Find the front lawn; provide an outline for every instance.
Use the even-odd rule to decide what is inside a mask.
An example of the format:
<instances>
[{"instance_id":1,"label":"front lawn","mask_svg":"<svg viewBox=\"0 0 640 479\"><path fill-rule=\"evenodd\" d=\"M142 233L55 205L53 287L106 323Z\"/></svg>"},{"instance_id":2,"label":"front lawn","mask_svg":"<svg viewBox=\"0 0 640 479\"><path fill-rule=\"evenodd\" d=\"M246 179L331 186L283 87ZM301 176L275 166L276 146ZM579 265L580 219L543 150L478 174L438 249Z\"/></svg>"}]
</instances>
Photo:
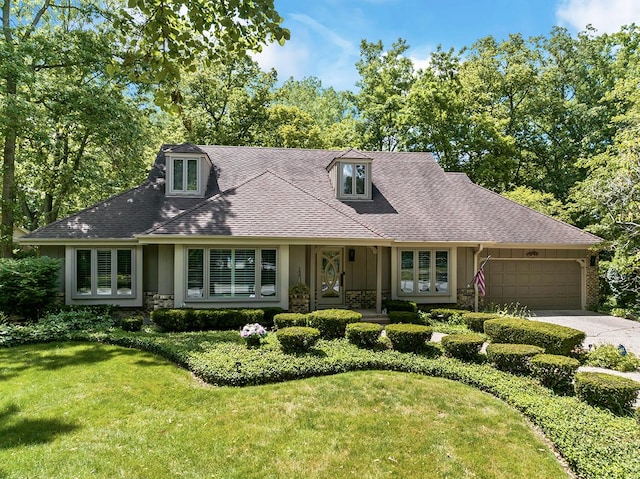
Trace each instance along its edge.
<instances>
[{"instance_id":1,"label":"front lawn","mask_svg":"<svg viewBox=\"0 0 640 479\"><path fill-rule=\"evenodd\" d=\"M546 445L519 413L494 397L458 382L412 374L384 371L364 371L246 388L212 387L199 382L186 371L150 353L109 345L78 343L53 343L0 349L0 476L10 478L128 477L311 478L371 477L428 478L568 478ZM245 351L231 333L174 336L175 351L200 350L200 359L214 353L218 346ZM250 351L252 355L277 354L266 349ZM348 346L338 340L339 350Z\"/></svg>"}]
</instances>

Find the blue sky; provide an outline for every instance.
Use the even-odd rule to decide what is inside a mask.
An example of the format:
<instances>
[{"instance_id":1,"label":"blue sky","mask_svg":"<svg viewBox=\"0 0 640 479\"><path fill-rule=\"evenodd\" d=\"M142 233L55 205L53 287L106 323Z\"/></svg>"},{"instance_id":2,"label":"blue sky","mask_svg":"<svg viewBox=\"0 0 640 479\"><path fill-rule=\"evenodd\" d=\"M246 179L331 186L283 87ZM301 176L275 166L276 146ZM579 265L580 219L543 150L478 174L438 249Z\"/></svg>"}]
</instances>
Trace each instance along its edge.
<instances>
[{"instance_id":1,"label":"blue sky","mask_svg":"<svg viewBox=\"0 0 640 479\"><path fill-rule=\"evenodd\" d=\"M362 39L372 42L382 40L387 49L400 36L411 46L408 55L418 67L425 65L432 51L440 44L445 48L469 46L478 39L490 35L499 40L507 37L511 33L521 33L526 37L549 34L554 25L566 27L573 33L583 30L588 23L602 32L615 32L623 25L633 23L640 24L640 0L275 0L276 9L284 19L284 26L291 30L291 40L283 46L271 45L256 57L262 68L277 68L280 82L291 76L298 80L310 75L321 79L323 86L353 90L358 77L355 65L359 57L359 46Z\"/></svg>"}]
</instances>

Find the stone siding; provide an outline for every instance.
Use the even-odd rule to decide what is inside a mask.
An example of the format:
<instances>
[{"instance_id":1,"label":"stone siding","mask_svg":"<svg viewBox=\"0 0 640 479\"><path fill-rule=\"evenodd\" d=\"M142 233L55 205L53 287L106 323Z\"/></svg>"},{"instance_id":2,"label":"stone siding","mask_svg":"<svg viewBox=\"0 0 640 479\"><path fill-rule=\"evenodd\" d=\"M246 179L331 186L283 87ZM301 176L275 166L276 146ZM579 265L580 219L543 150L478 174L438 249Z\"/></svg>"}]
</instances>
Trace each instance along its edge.
<instances>
[{"instance_id":1,"label":"stone siding","mask_svg":"<svg viewBox=\"0 0 640 479\"><path fill-rule=\"evenodd\" d=\"M355 310L360 309L376 309L376 290L354 290L354 291L345 291L345 304L347 308ZM382 290L382 301L390 297L390 291L386 291Z\"/></svg>"},{"instance_id":2,"label":"stone siding","mask_svg":"<svg viewBox=\"0 0 640 479\"><path fill-rule=\"evenodd\" d=\"M589 252L586 259L586 290L585 305L587 309L594 309L599 304L600 300L599 278L598 269L598 258L596 253ZM592 256L596 257L595 265L591 267L590 261Z\"/></svg>"},{"instance_id":3,"label":"stone siding","mask_svg":"<svg viewBox=\"0 0 640 479\"><path fill-rule=\"evenodd\" d=\"M160 294L156 293L153 297L153 310L168 308L174 308L174 294Z\"/></svg>"},{"instance_id":4,"label":"stone siding","mask_svg":"<svg viewBox=\"0 0 640 479\"><path fill-rule=\"evenodd\" d=\"M306 296L289 296L289 306L288 311L294 313L308 313L310 309L310 298L307 294Z\"/></svg>"}]
</instances>

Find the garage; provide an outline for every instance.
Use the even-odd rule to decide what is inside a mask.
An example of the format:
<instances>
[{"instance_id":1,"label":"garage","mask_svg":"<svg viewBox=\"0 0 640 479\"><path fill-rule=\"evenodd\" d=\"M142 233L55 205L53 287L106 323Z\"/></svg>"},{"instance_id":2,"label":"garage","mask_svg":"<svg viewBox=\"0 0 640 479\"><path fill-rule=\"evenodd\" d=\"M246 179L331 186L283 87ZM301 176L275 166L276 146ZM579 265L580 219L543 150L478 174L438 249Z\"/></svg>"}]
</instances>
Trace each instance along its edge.
<instances>
[{"instance_id":1,"label":"garage","mask_svg":"<svg viewBox=\"0 0 640 479\"><path fill-rule=\"evenodd\" d=\"M581 291L581 266L576 260L507 260L491 259L485 267L486 296L485 303L506 304L519 302L531 309L582 309Z\"/></svg>"}]
</instances>

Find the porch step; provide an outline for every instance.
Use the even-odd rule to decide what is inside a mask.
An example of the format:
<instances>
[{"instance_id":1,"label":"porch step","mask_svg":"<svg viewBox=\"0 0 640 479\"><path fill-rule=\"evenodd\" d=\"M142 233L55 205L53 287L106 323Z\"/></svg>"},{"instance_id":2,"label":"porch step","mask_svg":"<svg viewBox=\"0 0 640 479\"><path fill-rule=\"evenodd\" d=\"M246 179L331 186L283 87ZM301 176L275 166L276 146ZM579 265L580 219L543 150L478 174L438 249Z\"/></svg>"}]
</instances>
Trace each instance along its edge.
<instances>
[{"instance_id":1,"label":"porch step","mask_svg":"<svg viewBox=\"0 0 640 479\"><path fill-rule=\"evenodd\" d=\"M362 314L362 322L369 322L384 325L389 324L389 320L388 315L384 314L380 314L373 310L355 310Z\"/></svg>"}]
</instances>

